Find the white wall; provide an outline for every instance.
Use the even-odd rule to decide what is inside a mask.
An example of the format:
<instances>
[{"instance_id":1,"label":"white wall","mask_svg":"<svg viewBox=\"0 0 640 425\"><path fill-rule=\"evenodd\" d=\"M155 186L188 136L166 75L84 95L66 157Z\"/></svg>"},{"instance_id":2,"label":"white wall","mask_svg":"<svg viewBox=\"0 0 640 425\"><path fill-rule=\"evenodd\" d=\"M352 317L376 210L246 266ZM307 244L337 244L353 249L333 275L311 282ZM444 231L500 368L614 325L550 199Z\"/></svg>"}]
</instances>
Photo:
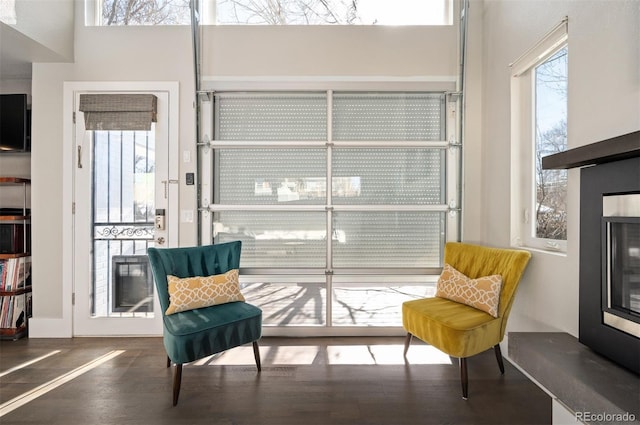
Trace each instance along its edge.
<instances>
[{"instance_id":1,"label":"white wall","mask_svg":"<svg viewBox=\"0 0 640 425\"><path fill-rule=\"evenodd\" d=\"M32 84L32 166L31 170L32 186L33 274L33 305L34 317L30 324L30 336L52 336L50 323L55 323L71 312L63 311L71 294L63 273L63 240L70 238L69 219L63 216L63 210L68 209L68 205L63 205L63 194L66 189L63 185L64 161L72 157L73 151L63 151L63 126L72 119L72 110L63 110L63 86L65 82L98 81L178 81L180 85L180 145L191 145L194 140L193 101L194 86L193 82L190 35L187 27L164 27L155 29L151 27L113 28L83 27L83 19L76 19L76 61L71 64L36 63L33 67ZM78 16L83 16L82 2L76 2ZM60 329L60 335L69 335L72 329ZM61 321L65 326L70 325L70 321Z\"/></svg>"},{"instance_id":2,"label":"white wall","mask_svg":"<svg viewBox=\"0 0 640 425\"><path fill-rule=\"evenodd\" d=\"M8 10L3 22L0 22L0 78L4 80L8 78L31 78L31 64L35 62L72 62L74 50L74 0L19 0L14 2L2 2L5 7L15 6L12 14Z\"/></svg>"},{"instance_id":3,"label":"white wall","mask_svg":"<svg viewBox=\"0 0 640 425\"><path fill-rule=\"evenodd\" d=\"M465 95L464 99L465 107L464 117L463 154L463 201L462 240L471 243L482 243L484 234L483 214L485 201L482 189L483 152L482 148L483 132L483 101L484 97L483 80L483 40L484 34L483 7L481 1L472 1L469 5L467 37L467 51L464 69L465 78L464 87Z\"/></svg>"},{"instance_id":4,"label":"white wall","mask_svg":"<svg viewBox=\"0 0 640 425\"><path fill-rule=\"evenodd\" d=\"M569 42L568 144L570 149L640 129L640 2L635 0L597 1L548 0L484 0L483 4L472 0L472 6L483 8L483 48L482 71L483 75L482 160L483 227L482 239L491 245L510 246L509 220L510 190L510 72L509 65L539 40L565 16L569 17ZM579 170L570 170L569 177L568 221L568 251L566 256L535 252L521 285L512 311L508 330L560 330L578 336Z\"/></svg>"},{"instance_id":5,"label":"white wall","mask_svg":"<svg viewBox=\"0 0 640 425\"><path fill-rule=\"evenodd\" d=\"M74 31L74 0L17 0L15 3L16 23L10 26L47 49L51 52L51 60L55 59L59 61L73 61Z\"/></svg>"},{"instance_id":6,"label":"white wall","mask_svg":"<svg viewBox=\"0 0 640 425\"><path fill-rule=\"evenodd\" d=\"M36 63L33 67L33 110L32 161L33 235L34 318L30 323L31 337L66 336L72 331L59 326L70 326L68 306L70 297L64 269L63 240L69 238L68 217L63 217L63 195L68 188L63 188L64 165L74 153L63 151L63 123L71 119L71 110L63 110L63 82L98 81L178 81L180 86L180 151L189 150L195 155L194 89L190 27L83 27L83 2L76 2L75 64ZM453 27L427 28L402 28L364 27L335 29L312 27L251 27L242 32L240 27L208 28L204 41L203 76L210 80L231 79L257 82L287 78L301 80L325 79L333 76L374 77L426 80L433 76L446 77L451 82L457 75L457 29ZM196 196L194 187L180 182L180 204L192 210ZM182 223L180 227L180 245L195 243L195 225ZM196 170L193 161L188 164L182 163L179 175Z\"/></svg>"},{"instance_id":7,"label":"white wall","mask_svg":"<svg viewBox=\"0 0 640 425\"><path fill-rule=\"evenodd\" d=\"M451 26L417 27L362 26L224 26L208 28L203 46L203 75L220 77L281 76L311 77L316 76L388 76L393 77L456 76L458 55L456 47L457 27Z\"/></svg>"}]
</instances>

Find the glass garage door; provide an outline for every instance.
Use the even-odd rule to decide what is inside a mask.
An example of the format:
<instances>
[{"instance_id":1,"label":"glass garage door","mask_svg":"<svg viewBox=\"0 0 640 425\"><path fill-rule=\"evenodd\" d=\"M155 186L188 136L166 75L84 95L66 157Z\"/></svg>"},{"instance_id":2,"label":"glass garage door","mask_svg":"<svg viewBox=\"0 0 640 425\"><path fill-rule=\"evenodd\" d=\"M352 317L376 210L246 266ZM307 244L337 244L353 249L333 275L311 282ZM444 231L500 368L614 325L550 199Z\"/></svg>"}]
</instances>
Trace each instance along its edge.
<instances>
[{"instance_id":1,"label":"glass garage door","mask_svg":"<svg viewBox=\"0 0 640 425\"><path fill-rule=\"evenodd\" d=\"M444 241L457 238L457 213L450 205L457 205L457 191L450 177L459 166L459 156L447 141L447 98L444 93L404 92L328 92L300 93L215 93L212 110L214 129L211 170L213 202L207 207L211 214L211 237L215 243L233 240L242 240L241 280L246 298L263 309L264 327L396 327L401 325L400 304L408 299L433 295L436 277L441 270Z\"/></svg>"}]
</instances>

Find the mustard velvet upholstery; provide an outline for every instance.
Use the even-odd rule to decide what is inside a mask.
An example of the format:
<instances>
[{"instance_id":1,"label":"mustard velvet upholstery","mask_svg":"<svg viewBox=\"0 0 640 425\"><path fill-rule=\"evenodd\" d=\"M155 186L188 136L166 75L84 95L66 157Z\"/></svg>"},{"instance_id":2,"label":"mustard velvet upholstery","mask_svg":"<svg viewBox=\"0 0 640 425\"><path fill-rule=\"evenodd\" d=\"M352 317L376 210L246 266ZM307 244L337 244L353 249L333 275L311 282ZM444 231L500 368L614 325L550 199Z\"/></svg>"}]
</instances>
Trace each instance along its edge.
<instances>
[{"instance_id":1,"label":"mustard velvet upholstery","mask_svg":"<svg viewBox=\"0 0 640 425\"><path fill-rule=\"evenodd\" d=\"M504 337L508 316L511 310L517 286L531 256L530 252L522 250L494 248L458 242L450 242L445 245L444 262L450 265L470 278L475 279L485 276L501 275L503 280L498 311L498 317L494 318L490 314L466 305L442 298L427 298L403 302L402 309L403 327L409 333L405 353L412 335L428 343L449 355L463 359L477 354L494 347L498 357L500 343ZM467 379L465 370L463 379ZM498 361L501 366L501 355Z\"/></svg>"},{"instance_id":2,"label":"mustard velvet upholstery","mask_svg":"<svg viewBox=\"0 0 640 425\"><path fill-rule=\"evenodd\" d=\"M487 313L466 305L442 298L435 297L426 299L404 302L403 307L403 326L408 332L451 356L458 357L469 357L493 347L500 332L500 319L495 319Z\"/></svg>"}]
</instances>

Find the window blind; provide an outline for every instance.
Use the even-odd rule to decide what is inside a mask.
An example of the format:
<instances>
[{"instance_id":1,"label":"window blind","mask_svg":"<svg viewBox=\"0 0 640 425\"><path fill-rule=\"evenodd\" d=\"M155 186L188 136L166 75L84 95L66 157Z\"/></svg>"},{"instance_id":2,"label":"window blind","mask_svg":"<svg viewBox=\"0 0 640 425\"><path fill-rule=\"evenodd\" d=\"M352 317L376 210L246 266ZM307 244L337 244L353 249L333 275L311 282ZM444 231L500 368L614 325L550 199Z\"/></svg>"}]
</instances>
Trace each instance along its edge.
<instances>
[{"instance_id":1,"label":"window blind","mask_svg":"<svg viewBox=\"0 0 640 425\"><path fill-rule=\"evenodd\" d=\"M80 94L79 110L84 113L85 129L90 130L112 130L135 131L150 131L152 122L157 122L157 96L150 94Z\"/></svg>"}]
</instances>

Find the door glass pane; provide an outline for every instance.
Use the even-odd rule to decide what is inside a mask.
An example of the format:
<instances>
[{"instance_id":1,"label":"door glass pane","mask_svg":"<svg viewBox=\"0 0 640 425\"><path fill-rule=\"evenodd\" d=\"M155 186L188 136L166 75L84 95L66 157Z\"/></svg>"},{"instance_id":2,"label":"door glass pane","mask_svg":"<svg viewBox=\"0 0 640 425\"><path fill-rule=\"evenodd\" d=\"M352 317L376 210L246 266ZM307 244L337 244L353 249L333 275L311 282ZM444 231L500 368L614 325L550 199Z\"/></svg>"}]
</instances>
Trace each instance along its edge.
<instances>
[{"instance_id":1,"label":"door glass pane","mask_svg":"<svg viewBox=\"0 0 640 425\"><path fill-rule=\"evenodd\" d=\"M298 94L285 93L269 95L265 93L249 95L229 95L221 94L217 96L217 116L218 122L216 136L216 140L259 141L316 141L327 140L327 102L325 93L316 94L312 93Z\"/></svg>"},{"instance_id":2,"label":"door glass pane","mask_svg":"<svg viewBox=\"0 0 640 425\"><path fill-rule=\"evenodd\" d=\"M324 268L326 264L326 212L301 212L247 211L224 211L215 214L214 223L214 242L218 243L236 240L243 241L241 261L241 267L248 268L256 267L265 268L302 268L317 267Z\"/></svg>"},{"instance_id":3,"label":"door glass pane","mask_svg":"<svg viewBox=\"0 0 640 425\"><path fill-rule=\"evenodd\" d=\"M333 156L333 201L335 205L350 204L385 204L390 205L413 204L445 204L445 190L444 172L445 166L445 151L441 149L408 149L382 148L356 149L335 149Z\"/></svg>"},{"instance_id":4,"label":"door glass pane","mask_svg":"<svg viewBox=\"0 0 640 425\"><path fill-rule=\"evenodd\" d=\"M146 254L148 247L153 246L154 230L154 190L155 144L153 132L137 131L93 131L93 145L93 293L92 317L130 317L135 316L148 317L153 315L153 281Z\"/></svg>"},{"instance_id":5,"label":"door glass pane","mask_svg":"<svg viewBox=\"0 0 640 425\"><path fill-rule=\"evenodd\" d=\"M333 140L338 141L437 141L444 140L444 96L440 94L416 93L335 93L333 99Z\"/></svg>"},{"instance_id":6,"label":"door glass pane","mask_svg":"<svg viewBox=\"0 0 640 425\"><path fill-rule=\"evenodd\" d=\"M326 149L269 149L218 149L218 168L220 185L218 202L222 204L269 204L273 205L324 204L326 199Z\"/></svg>"},{"instance_id":7,"label":"door glass pane","mask_svg":"<svg viewBox=\"0 0 640 425\"><path fill-rule=\"evenodd\" d=\"M335 212L334 219L333 263L334 267L362 268L367 267L411 267L418 268L442 266L442 253L445 236L445 212L399 212Z\"/></svg>"}]
</instances>

